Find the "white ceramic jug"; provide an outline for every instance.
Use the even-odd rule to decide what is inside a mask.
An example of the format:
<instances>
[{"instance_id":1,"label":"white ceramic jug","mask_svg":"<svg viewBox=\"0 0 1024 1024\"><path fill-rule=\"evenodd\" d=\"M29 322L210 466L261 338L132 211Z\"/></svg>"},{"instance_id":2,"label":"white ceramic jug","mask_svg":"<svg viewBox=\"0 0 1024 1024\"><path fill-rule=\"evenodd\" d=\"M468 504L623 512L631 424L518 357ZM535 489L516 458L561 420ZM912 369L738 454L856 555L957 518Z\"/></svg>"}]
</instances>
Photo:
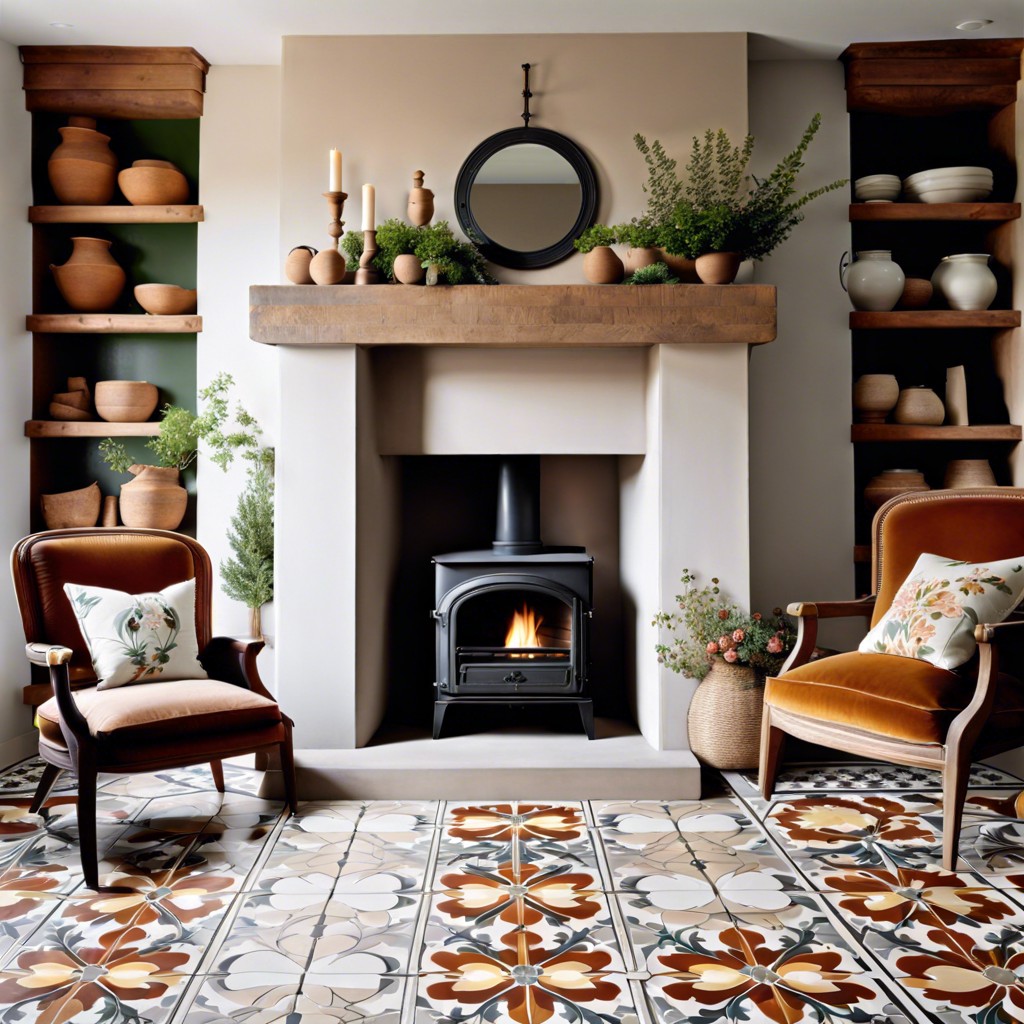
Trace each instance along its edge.
<instances>
[{"instance_id":1,"label":"white ceramic jug","mask_svg":"<svg viewBox=\"0 0 1024 1024\"><path fill-rule=\"evenodd\" d=\"M943 258L932 276L933 286L943 297L950 308L958 310L985 310L990 306L997 292L997 279L989 267L989 254L953 254Z\"/></svg>"},{"instance_id":2,"label":"white ceramic jug","mask_svg":"<svg viewBox=\"0 0 1024 1024\"><path fill-rule=\"evenodd\" d=\"M893 309L903 292L905 276L901 268L891 258L891 250L867 250L857 252L855 262L851 263L846 259L848 253L844 252L840 262L840 280L856 310L885 312Z\"/></svg>"}]
</instances>

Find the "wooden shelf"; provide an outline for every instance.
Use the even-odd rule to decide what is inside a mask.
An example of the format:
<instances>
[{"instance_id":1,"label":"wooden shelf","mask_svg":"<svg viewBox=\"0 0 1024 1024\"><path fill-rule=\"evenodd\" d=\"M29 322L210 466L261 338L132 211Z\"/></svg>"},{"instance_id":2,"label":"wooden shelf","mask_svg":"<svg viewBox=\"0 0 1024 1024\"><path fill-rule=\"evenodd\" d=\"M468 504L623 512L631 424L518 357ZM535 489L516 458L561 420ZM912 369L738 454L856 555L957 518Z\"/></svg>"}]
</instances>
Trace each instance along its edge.
<instances>
[{"instance_id":1,"label":"wooden shelf","mask_svg":"<svg viewBox=\"0 0 1024 1024\"><path fill-rule=\"evenodd\" d=\"M894 203L852 203L849 208L849 218L850 222L962 221L1004 222L1021 218L1021 203L980 202L928 204L924 203Z\"/></svg>"},{"instance_id":2,"label":"wooden shelf","mask_svg":"<svg viewBox=\"0 0 1024 1024\"><path fill-rule=\"evenodd\" d=\"M990 329L1014 328L1021 326L1021 314L1019 310L989 310L974 311L952 310L910 310L885 312L863 311L852 311L849 316L850 329L930 329L934 328L965 329L975 328Z\"/></svg>"},{"instance_id":3,"label":"wooden shelf","mask_svg":"<svg viewBox=\"0 0 1024 1024\"><path fill-rule=\"evenodd\" d=\"M977 441L1016 442L1022 439L1022 427L1014 424L1000 424L969 426L930 426L876 423L859 423L851 425L851 442L951 441Z\"/></svg>"},{"instance_id":4,"label":"wooden shelf","mask_svg":"<svg viewBox=\"0 0 1024 1024\"><path fill-rule=\"evenodd\" d=\"M131 334L198 333L202 331L202 317L196 314L175 316L159 316L144 314L73 313L69 314L35 314L26 316L26 329L35 333L68 333Z\"/></svg>"},{"instance_id":5,"label":"wooden shelf","mask_svg":"<svg viewBox=\"0 0 1024 1024\"><path fill-rule=\"evenodd\" d=\"M29 206L28 216L29 222L35 224L77 224L84 223L107 224L120 224L197 223L204 220L204 208L200 205L171 205L149 206L113 205L100 206L62 205Z\"/></svg>"},{"instance_id":6,"label":"wooden shelf","mask_svg":"<svg viewBox=\"0 0 1024 1024\"><path fill-rule=\"evenodd\" d=\"M112 437L147 437L159 434L161 425L159 421L133 422L79 421L30 420L25 423L25 437L32 438Z\"/></svg>"}]
</instances>

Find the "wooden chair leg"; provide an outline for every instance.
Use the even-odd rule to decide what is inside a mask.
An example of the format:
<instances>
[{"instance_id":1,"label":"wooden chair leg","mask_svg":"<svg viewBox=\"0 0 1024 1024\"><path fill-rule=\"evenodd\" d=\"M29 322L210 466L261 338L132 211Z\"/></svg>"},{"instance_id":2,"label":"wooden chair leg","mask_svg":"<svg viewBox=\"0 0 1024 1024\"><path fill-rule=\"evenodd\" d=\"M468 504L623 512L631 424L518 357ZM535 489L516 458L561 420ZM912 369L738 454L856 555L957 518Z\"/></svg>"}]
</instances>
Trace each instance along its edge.
<instances>
[{"instance_id":1,"label":"wooden chair leg","mask_svg":"<svg viewBox=\"0 0 1024 1024\"><path fill-rule=\"evenodd\" d=\"M97 774L93 766L83 766L80 762L78 773L77 815L81 863L86 887L95 890L99 888L98 873L96 802Z\"/></svg>"},{"instance_id":2,"label":"wooden chair leg","mask_svg":"<svg viewBox=\"0 0 1024 1024\"><path fill-rule=\"evenodd\" d=\"M225 783L224 778L223 765L221 760L212 760L210 763L211 772L215 786L218 792L225 793Z\"/></svg>"},{"instance_id":3,"label":"wooden chair leg","mask_svg":"<svg viewBox=\"0 0 1024 1024\"><path fill-rule=\"evenodd\" d=\"M291 813L294 814L298 811L293 750L290 729L287 739L279 744L282 775L285 791L287 804Z\"/></svg>"},{"instance_id":4,"label":"wooden chair leg","mask_svg":"<svg viewBox=\"0 0 1024 1024\"><path fill-rule=\"evenodd\" d=\"M958 858L958 849L964 806L971 766L969 754L961 757L958 751L947 748L947 760L943 772L943 818L942 841L942 867L949 871L955 871Z\"/></svg>"},{"instance_id":5,"label":"wooden chair leg","mask_svg":"<svg viewBox=\"0 0 1024 1024\"><path fill-rule=\"evenodd\" d=\"M38 813L42 807L62 772L61 768L45 762L42 775L36 789L29 809L31 813Z\"/></svg>"},{"instance_id":6,"label":"wooden chair leg","mask_svg":"<svg viewBox=\"0 0 1024 1024\"><path fill-rule=\"evenodd\" d=\"M772 725L770 705L765 704L763 714L759 766L759 785L762 795L766 798L772 795L781 760L786 734L780 729Z\"/></svg>"}]
</instances>

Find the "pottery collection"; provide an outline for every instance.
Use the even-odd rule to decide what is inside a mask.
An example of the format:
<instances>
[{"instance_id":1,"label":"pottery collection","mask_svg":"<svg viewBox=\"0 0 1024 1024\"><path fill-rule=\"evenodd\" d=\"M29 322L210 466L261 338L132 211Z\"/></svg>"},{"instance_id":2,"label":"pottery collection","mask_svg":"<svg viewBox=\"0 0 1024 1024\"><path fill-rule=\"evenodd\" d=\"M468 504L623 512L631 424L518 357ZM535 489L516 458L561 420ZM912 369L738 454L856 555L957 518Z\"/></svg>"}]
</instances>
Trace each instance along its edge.
<instances>
[{"instance_id":1,"label":"pottery collection","mask_svg":"<svg viewBox=\"0 0 1024 1024\"><path fill-rule=\"evenodd\" d=\"M107 312L113 307L124 288L126 277L125 273L109 252L111 242L105 239L88 237L73 237L73 252L65 264L50 266L60 293L69 306L76 312Z\"/></svg>"},{"instance_id":2,"label":"pottery collection","mask_svg":"<svg viewBox=\"0 0 1024 1024\"><path fill-rule=\"evenodd\" d=\"M891 259L891 250L865 250L856 252L854 263L846 260L848 254L844 253L840 263L840 281L848 293L854 309L862 311L888 312L892 310L903 294L906 277L899 265Z\"/></svg>"},{"instance_id":3,"label":"pottery collection","mask_svg":"<svg viewBox=\"0 0 1024 1024\"><path fill-rule=\"evenodd\" d=\"M49 180L59 203L71 205L104 205L109 203L113 196L117 171L117 158L109 147L110 137L96 130L96 120L84 118L70 118L69 125L58 129L62 140L49 158L47 166Z\"/></svg>"},{"instance_id":4,"label":"pottery collection","mask_svg":"<svg viewBox=\"0 0 1024 1024\"><path fill-rule=\"evenodd\" d=\"M922 386L914 386L901 389L892 417L896 423L907 425L941 425L945 417L945 408L942 400L932 389Z\"/></svg>"}]
</instances>

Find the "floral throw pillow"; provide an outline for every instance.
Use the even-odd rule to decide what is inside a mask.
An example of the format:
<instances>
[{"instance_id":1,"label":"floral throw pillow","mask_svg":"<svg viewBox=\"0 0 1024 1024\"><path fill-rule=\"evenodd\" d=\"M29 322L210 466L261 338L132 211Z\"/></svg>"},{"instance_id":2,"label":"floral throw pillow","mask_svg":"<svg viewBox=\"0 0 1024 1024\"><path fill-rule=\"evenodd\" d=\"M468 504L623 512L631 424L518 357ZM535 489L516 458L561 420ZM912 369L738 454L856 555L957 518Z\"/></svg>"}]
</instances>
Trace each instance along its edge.
<instances>
[{"instance_id":1,"label":"floral throw pillow","mask_svg":"<svg viewBox=\"0 0 1024 1024\"><path fill-rule=\"evenodd\" d=\"M132 683L207 678L207 674L198 660L198 641L195 625L195 579L167 586L163 591L134 595L111 589L67 583L64 588L89 651L100 689L117 687Z\"/></svg>"},{"instance_id":2,"label":"floral throw pillow","mask_svg":"<svg viewBox=\"0 0 1024 1024\"><path fill-rule=\"evenodd\" d=\"M958 561L932 554L922 554L909 575L897 592L887 613L870 631L859 646L859 652L888 654L925 660L940 668L953 669L967 662L975 652L974 628L978 623L1002 621L1018 604L1024 591L1024 557L984 563Z\"/></svg>"}]
</instances>

